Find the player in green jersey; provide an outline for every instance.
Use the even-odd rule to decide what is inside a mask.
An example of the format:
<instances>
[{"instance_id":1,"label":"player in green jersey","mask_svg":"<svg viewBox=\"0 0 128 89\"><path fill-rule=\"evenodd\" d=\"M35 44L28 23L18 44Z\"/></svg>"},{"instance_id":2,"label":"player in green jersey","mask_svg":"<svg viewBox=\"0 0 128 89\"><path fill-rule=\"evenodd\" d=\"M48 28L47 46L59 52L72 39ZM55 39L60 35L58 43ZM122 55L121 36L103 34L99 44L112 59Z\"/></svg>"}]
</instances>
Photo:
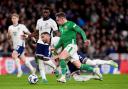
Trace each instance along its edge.
<instances>
[{"instance_id":1,"label":"player in green jersey","mask_svg":"<svg viewBox=\"0 0 128 89\"><path fill-rule=\"evenodd\" d=\"M77 41L76 36L78 32L82 37L83 39L83 41L86 46L90 44L90 41L88 40L87 39L84 31L77 25L73 22L72 21L68 21L66 18L66 17L65 13L61 12L60 12L56 14L56 20L59 26L60 35L60 39L58 43L55 47L56 50L61 47L63 48L63 50L59 55L60 65L62 73L61 77L58 79L57 80L57 81L65 83L66 82L65 75L67 71L66 63L65 60L70 57L71 57L71 60L70 60L75 66L81 70L85 70L96 73L101 79L102 77L102 76L99 71L99 70L94 68L90 66L85 64L81 64L80 60L79 62L79 57L77 53L78 47L77 49L76 39Z\"/></svg>"}]
</instances>

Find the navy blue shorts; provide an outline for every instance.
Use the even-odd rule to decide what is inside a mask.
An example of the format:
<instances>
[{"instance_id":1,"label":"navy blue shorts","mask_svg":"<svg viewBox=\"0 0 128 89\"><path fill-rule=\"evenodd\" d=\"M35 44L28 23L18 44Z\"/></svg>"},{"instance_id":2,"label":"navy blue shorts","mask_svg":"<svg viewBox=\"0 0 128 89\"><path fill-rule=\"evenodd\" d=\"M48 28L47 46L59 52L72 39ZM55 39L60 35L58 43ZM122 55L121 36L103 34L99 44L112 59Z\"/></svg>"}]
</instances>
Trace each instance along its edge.
<instances>
[{"instance_id":1,"label":"navy blue shorts","mask_svg":"<svg viewBox=\"0 0 128 89\"><path fill-rule=\"evenodd\" d=\"M78 70L79 70L76 66L69 61L67 64L69 69L70 73L72 73Z\"/></svg>"},{"instance_id":2,"label":"navy blue shorts","mask_svg":"<svg viewBox=\"0 0 128 89\"><path fill-rule=\"evenodd\" d=\"M51 52L49 50L49 45L45 45L43 44L37 43L36 51L36 55L41 56L43 56L45 58L50 58L51 56Z\"/></svg>"},{"instance_id":3,"label":"navy blue shorts","mask_svg":"<svg viewBox=\"0 0 128 89\"><path fill-rule=\"evenodd\" d=\"M23 53L25 48L22 46L18 46L17 49L13 49L18 52L18 54L20 57Z\"/></svg>"}]
</instances>

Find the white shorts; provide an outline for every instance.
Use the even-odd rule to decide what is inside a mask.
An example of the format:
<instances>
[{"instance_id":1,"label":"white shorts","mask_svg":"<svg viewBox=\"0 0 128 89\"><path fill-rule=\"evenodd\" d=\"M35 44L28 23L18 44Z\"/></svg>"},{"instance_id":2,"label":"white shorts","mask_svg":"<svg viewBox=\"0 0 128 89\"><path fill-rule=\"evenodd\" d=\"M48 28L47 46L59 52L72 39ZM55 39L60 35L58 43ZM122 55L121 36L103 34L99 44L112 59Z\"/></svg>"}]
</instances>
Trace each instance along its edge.
<instances>
[{"instance_id":1,"label":"white shorts","mask_svg":"<svg viewBox=\"0 0 128 89\"><path fill-rule=\"evenodd\" d=\"M64 49L65 50L70 54L71 57L76 51L77 53L78 48L76 44L71 44L67 45Z\"/></svg>"},{"instance_id":2,"label":"white shorts","mask_svg":"<svg viewBox=\"0 0 128 89\"><path fill-rule=\"evenodd\" d=\"M79 60L79 57L77 53L78 52L74 53L70 58L69 56L68 61L73 62Z\"/></svg>"},{"instance_id":3,"label":"white shorts","mask_svg":"<svg viewBox=\"0 0 128 89\"><path fill-rule=\"evenodd\" d=\"M79 55L78 57L77 51L78 49L76 44L69 44L69 46L68 44L64 50L65 50L70 54L70 58L69 56L68 61L73 62L77 60L79 60Z\"/></svg>"}]
</instances>

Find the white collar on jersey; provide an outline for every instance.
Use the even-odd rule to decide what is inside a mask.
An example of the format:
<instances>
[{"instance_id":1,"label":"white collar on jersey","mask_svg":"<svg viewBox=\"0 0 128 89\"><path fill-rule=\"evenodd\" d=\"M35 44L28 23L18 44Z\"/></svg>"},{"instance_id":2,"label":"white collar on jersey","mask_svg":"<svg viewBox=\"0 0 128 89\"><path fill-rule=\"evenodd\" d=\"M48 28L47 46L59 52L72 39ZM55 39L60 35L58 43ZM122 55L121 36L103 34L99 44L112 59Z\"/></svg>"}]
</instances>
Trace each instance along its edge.
<instances>
[{"instance_id":1,"label":"white collar on jersey","mask_svg":"<svg viewBox=\"0 0 128 89\"><path fill-rule=\"evenodd\" d=\"M13 23L14 28L15 27L19 25L19 24L14 25Z\"/></svg>"}]
</instances>

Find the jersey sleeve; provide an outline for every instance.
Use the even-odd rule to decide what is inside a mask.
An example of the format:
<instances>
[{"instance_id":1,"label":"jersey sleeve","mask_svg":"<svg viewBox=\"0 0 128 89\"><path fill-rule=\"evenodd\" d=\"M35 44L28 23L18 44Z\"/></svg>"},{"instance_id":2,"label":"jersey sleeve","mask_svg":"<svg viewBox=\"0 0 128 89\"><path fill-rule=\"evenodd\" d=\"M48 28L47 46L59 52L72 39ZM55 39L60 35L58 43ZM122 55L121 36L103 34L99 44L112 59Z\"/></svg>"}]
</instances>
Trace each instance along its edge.
<instances>
[{"instance_id":1,"label":"jersey sleeve","mask_svg":"<svg viewBox=\"0 0 128 89\"><path fill-rule=\"evenodd\" d=\"M8 35L11 35L11 26L9 26L8 29Z\"/></svg>"},{"instance_id":2,"label":"jersey sleeve","mask_svg":"<svg viewBox=\"0 0 128 89\"><path fill-rule=\"evenodd\" d=\"M82 38L84 42L87 38L85 33L79 26L74 23L73 22L73 26L72 24L74 30L79 33L82 37Z\"/></svg>"},{"instance_id":3,"label":"jersey sleeve","mask_svg":"<svg viewBox=\"0 0 128 89\"><path fill-rule=\"evenodd\" d=\"M60 39L60 37L52 37L52 40L51 45L55 47L58 43Z\"/></svg>"},{"instance_id":4,"label":"jersey sleeve","mask_svg":"<svg viewBox=\"0 0 128 89\"><path fill-rule=\"evenodd\" d=\"M58 40L60 41L56 44L55 48L56 50L60 48L62 44L61 39Z\"/></svg>"},{"instance_id":5,"label":"jersey sleeve","mask_svg":"<svg viewBox=\"0 0 128 89\"><path fill-rule=\"evenodd\" d=\"M29 33L30 35L30 32L26 26L24 25L22 25L22 28L25 33Z\"/></svg>"},{"instance_id":6,"label":"jersey sleeve","mask_svg":"<svg viewBox=\"0 0 128 89\"><path fill-rule=\"evenodd\" d=\"M8 27L8 33L11 29L11 26Z\"/></svg>"},{"instance_id":7,"label":"jersey sleeve","mask_svg":"<svg viewBox=\"0 0 128 89\"><path fill-rule=\"evenodd\" d=\"M39 30L39 20L37 20L36 26L36 30Z\"/></svg>"},{"instance_id":8,"label":"jersey sleeve","mask_svg":"<svg viewBox=\"0 0 128 89\"><path fill-rule=\"evenodd\" d=\"M51 24L53 31L57 31L58 29L57 24L53 19Z\"/></svg>"}]
</instances>

